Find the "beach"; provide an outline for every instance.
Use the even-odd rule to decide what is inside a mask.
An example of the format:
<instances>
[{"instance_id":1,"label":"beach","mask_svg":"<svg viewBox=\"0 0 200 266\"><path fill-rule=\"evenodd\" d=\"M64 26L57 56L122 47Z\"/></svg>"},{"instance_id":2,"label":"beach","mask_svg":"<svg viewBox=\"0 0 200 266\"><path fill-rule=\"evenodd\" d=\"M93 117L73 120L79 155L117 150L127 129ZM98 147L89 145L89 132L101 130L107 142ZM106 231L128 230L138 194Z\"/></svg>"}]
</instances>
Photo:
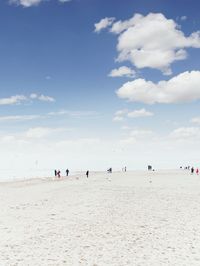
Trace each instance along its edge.
<instances>
[{"instance_id":1,"label":"beach","mask_svg":"<svg viewBox=\"0 0 200 266\"><path fill-rule=\"evenodd\" d=\"M88 179L82 174L66 177L59 180L54 178L41 178L0 183L0 207L1 211L0 228L1 239L0 244L0 265L7 266L26 266L30 265L39 266L83 265L94 266L122 266L129 265L133 266L190 265L200 265L200 175L190 175L189 171L180 170L172 171L159 171L151 172L143 171L115 172L111 174L100 172L90 174Z\"/></svg>"}]
</instances>

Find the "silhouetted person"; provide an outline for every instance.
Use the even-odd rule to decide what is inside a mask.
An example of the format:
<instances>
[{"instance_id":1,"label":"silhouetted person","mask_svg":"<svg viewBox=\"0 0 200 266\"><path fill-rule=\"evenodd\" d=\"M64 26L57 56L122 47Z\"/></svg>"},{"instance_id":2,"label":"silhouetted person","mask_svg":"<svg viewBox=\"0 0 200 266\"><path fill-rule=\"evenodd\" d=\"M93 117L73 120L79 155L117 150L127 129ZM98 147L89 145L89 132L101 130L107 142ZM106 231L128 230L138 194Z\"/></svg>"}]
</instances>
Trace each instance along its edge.
<instances>
[{"instance_id":1,"label":"silhouetted person","mask_svg":"<svg viewBox=\"0 0 200 266\"><path fill-rule=\"evenodd\" d=\"M127 169L126 166L125 166L124 170L126 173Z\"/></svg>"},{"instance_id":2,"label":"silhouetted person","mask_svg":"<svg viewBox=\"0 0 200 266\"><path fill-rule=\"evenodd\" d=\"M59 169L57 173L58 178L62 177L61 176L61 171Z\"/></svg>"},{"instance_id":3,"label":"silhouetted person","mask_svg":"<svg viewBox=\"0 0 200 266\"><path fill-rule=\"evenodd\" d=\"M55 177L57 176L57 170L54 171Z\"/></svg>"},{"instance_id":4,"label":"silhouetted person","mask_svg":"<svg viewBox=\"0 0 200 266\"><path fill-rule=\"evenodd\" d=\"M192 166L191 170L191 174L195 173L194 172L194 168Z\"/></svg>"},{"instance_id":5,"label":"silhouetted person","mask_svg":"<svg viewBox=\"0 0 200 266\"><path fill-rule=\"evenodd\" d=\"M89 171L87 169L86 173L87 179L89 175Z\"/></svg>"},{"instance_id":6,"label":"silhouetted person","mask_svg":"<svg viewBox=\"0 0 200 266\"><path fill-rule=\"evenodd\" d=\"M66 176L70 175L69 174L69 169L67 169L66 172Z\"/></svg>"}]
</instances>

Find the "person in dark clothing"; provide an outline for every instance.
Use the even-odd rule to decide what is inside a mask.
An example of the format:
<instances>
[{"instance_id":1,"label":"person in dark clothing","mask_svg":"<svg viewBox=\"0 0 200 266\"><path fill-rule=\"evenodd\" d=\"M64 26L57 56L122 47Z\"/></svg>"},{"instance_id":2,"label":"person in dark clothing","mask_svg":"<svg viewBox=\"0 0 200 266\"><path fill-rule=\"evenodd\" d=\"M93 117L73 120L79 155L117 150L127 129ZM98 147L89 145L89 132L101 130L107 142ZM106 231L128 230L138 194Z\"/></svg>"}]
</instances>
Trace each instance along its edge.
<instances>
[{"instance_id":1,"label":"person in dark clothing","mask_svg":"<svg viewBox=\"0 0 200 266\"><path fill-rule=\"evenodd\" d=\"M67 169L66 172L66 176L70 175L69 174L69 169Z\"/></svg>"},{"instance_id":2,"label":"person in dark clothing","mask_svg":"<svg viewBox=\"0 0 200 266\"><path fill-rule=\"evenodd\" d=\"M195 173L194 172L194 168L192 166L191 170L191 174Z\"/></svg>"},{"instance_id":3,"label":"person in dark clothing","mask_svg":"<svg viewBox=\"0 0 200 266\"><path fill-rule=\"evenodd\" d=\"M57 170L54 170L55 178L57 175Z\"/></svg>"},{"instance_id":4,"label":"person in dark clothing","mask_svg":"<svg viewBox=\"0 0 200 266\"><path fill-rule=\"evenodd\" d=\"M89 175L89 171L87 169L86 173L87 179Z\"/></svg>"},{"instance_id":5,"label":"person in dark clothing","mask_svg":"<svg viewBox=\"0 0 200 266\"><path fill-rule=\"evenodd\" d=\"M58 178L62 177L61 176L61 171L59 169L57 173Z\"/></svg>"}]
</instances>

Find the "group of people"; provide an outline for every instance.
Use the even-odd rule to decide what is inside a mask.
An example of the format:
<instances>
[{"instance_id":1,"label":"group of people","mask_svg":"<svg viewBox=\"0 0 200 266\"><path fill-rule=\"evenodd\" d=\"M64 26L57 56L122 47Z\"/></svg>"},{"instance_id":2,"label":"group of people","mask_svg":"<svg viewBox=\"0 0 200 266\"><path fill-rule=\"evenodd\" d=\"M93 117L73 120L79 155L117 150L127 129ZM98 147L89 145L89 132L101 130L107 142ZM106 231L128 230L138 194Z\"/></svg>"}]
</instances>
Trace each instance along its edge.
<instances>
[{"instance_id":1,"label":"group of people","mask_svg":"<svg viewBox=\"0 0 200 266\"><path fill-rule=\"evenodd\" d=\"M193 167L188 166L182 167L181 165L180 169L189 170L191 174L192 174L196 173L198 176L199 172L199 168L196 168L196 169Z\"/></svg>"},{"instance_id":2,"label":"group of people","mask_svg":"<svg viewBox=\"0 0 200 266\"><path fill-rule=\"evenodd\" d=\"M55 168L54 173L55 177L56 177L60 178L61 176L61 171L60 170L56 170ZM65 169L67 170L64 172L66 172L66 176L70 175L69 174L69 169Z\"/></svg>"},{"instance_id":3,"label":"group of people","mask_svg":"<svg viewBox=\"0 0 200 266\"><path fill-rule=\"evenodd\" d=\"M55 177L56 177L60 178L61 176L61 171L60 170L56 170L55 168L54 173ZM66 169L65 174L66 172L66 176L69 176L69 169ZM89 175L89 170L87 170L86 172L86 176L88 179Z\"/></svg>"},{"instance_id":4,"label":"group of people","mask_svg":"<svg viewBox=\"0 0 200 266\"><path fill-rule=\"evenodd\" d=\"M191 174L195 173L194 172L198 175L199 173L199 169L197 167L195 171L194 167L191 167Z\"/></svg>"}]
</instances>

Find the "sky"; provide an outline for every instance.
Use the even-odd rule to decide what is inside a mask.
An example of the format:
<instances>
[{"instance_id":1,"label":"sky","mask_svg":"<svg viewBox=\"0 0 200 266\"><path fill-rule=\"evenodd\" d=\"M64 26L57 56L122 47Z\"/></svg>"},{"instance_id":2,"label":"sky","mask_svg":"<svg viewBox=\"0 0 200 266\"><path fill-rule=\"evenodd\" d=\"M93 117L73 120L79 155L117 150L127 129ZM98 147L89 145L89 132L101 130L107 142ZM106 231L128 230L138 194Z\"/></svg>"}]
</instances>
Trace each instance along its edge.
<instances>
[{"instance_id":1,"label":"sky","mask_svg":"<svg viewBox=\"0 0 200 266\"><path fill-rule=\"evenodd\" d=\"M68 168L74 170L104 170L110 167L118 171L125 166L129 169L145 169L149 163L156 168L177 168L182 165L200 166L200 54L200 20L199 16L200 2L196 0L85 0L1 0L0 5L0 160L0 168L16 171L40 169L63 169Z\"/></svg>"}]
</instances>

